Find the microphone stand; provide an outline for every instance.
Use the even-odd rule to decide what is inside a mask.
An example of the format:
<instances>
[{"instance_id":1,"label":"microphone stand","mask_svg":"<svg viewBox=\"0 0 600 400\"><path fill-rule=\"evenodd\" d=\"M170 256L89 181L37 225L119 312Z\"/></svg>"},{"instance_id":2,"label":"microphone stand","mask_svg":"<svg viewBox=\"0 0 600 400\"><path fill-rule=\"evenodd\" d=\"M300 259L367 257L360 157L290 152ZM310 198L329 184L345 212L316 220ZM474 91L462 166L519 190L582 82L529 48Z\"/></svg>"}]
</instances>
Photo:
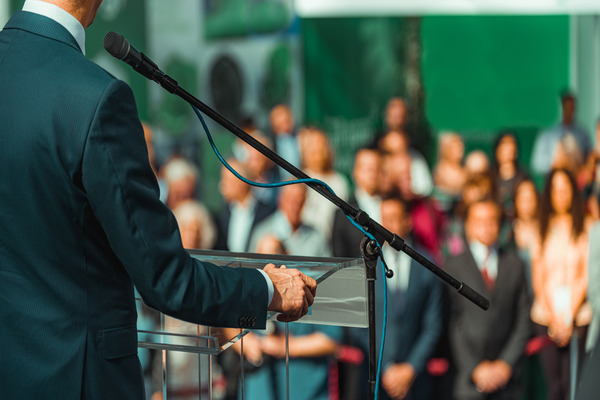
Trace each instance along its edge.
<instances>
[{"instance_id":1,"label":"microphone stand","mask_svg":"<svg viewBox=\"0 0 600 400\"><path fill-rule=\"evenodd\" d=\"M109 32L105 37L104 46L109 53L115 57L123 60L143 75L156 82L169 92L178 96L188 103L196 108L291 174L299 179L311 179L308 175L268 148L230 121L179 86L177 82L158 68L148 57L134 49L126 39L114 32ZM306 184L334 204L349 216L367 232L373 236L380 245L386 242L393 248L406 254L436 275L462 295L484 310L489 309L489 300L464 283L456 279L415 250L408 246L402 238L391 232L369 217L367 213L354 207L331 192L323 186L313 182ZM375 285L376 273L375 269L378 253L374 245L365 239L361 245L361 252L367 266L369 326L369 400L374 399L375 384L377 372L376 364L375 300ZM115 50L115 46L111 46L117 34L121 48Z\"/></svg>"}]
</instances>

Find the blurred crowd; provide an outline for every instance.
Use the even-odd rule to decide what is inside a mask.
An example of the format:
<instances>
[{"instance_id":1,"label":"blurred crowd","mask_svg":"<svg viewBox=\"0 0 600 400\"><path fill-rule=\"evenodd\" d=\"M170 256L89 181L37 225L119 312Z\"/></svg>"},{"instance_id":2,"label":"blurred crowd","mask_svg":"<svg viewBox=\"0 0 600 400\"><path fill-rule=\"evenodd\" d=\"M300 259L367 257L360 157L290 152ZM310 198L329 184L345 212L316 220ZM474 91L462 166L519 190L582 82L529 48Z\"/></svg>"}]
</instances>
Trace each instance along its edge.
<instances>
[{"instance_id":1,"label":"blurred crowd","mask_svg":"<svg viewBox=\"0 0 600 400\"><path fill-rule=\"evenodd\" d=\"M465 144L459 132L440 132L437 159L431 168L423 155L410 145L415 133L407 131L410 110L403 98L391 98L384 113L385 130L356 152L350 178L335 170L334 151L326 131L297 123L288 105L278 105L271 110L268 126L262 131L247 123L246 132L312 177L326 182L340 197L359 208L444 269L491 300L487 313L443 285L438 278L406 256L384 245L381 254L394 275L387 280L387 334L383 354L380 399L568 399L576 384L578 368L595 344L598 334L599 290L600 256L592 245L599 238L600 124L594 138L575 123L576 98L568 93L561 96L562 114L560 123L537 134L529 166L521 164L519 138L511 131L500 132L490 155L478 148L465 155ZM219 188L224 207L213 216L197 196L201 182L196 165L176 154L156 171L163 201L174 211L185 248L325 257L330 256L359 258L362 235L335 206L304 185L290 185L277 190L251 187L222 167ZM367 338L365 329L299 324L290 324L290 399L362 399L367 397ZM245 399L282 399L286 384L284 326L274 322L266 331L247 334L243 346L239 344L220 355L216 369L224 386L216 398L240 399L239 371L245 369ZM240 140L233 145L228 163L246 178L267 184L292 178L289 174ZM377 290L378 332L381 332L383 290ZM180 390L168 398L199 398L191 390ZM151 128L145 127L151 164L153 160ZM246 361L241 366L238 360L242 347ZM379 273L377 283L382 289L383 279ZM191 388L198 382L182 382Z\"/></svg>"}]
</instances>

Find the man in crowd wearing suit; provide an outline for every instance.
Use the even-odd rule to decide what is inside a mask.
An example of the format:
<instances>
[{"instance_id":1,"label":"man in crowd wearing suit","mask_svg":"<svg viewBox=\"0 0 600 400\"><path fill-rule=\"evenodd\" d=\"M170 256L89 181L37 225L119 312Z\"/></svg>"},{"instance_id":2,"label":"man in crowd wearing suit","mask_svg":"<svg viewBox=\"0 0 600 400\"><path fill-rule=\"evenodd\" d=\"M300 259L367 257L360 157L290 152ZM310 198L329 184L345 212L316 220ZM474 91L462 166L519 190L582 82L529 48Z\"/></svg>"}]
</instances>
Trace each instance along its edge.
<instances>
[{"instance_id":1,"label":"man in crowd wearing suit","mask_svg":"<svg viewBox=\"0 0 600 400\"><path fill-rule=\"evenodd\" d=\"M264 328L268 309L280 312L281 320L295 320L307 312L317 288L314 281L295 270L279 269L270 264L264 270L221 268L192 259L182 246L175 218L159 199L157 181L149 163L144 137L131 89L85 57L85 30L93 21L102 0L26 0L22 11L16 11L0 34L0 130L4 144L0 149L0 318L4 324L0 332L2 399L142 399L144 395L142 374L137 356L136 313L133 282L148 305L178 318L205 325Z\"/></svg>"},{"instance_id":2,"label":"man in crowd wearing suit","mask_svg":"<svg viewBox=\"0 0 600 400\"><path fill-rule=\"evenodd\" d=\"M383 248L383 254L389 268L393 270L394 275L387 280L387 308L388 316L386 338L383 355L381 384L382 390L382 398L428 400L432 393L432 383L426 371L427 362L435 349L442 331L442 287L437 277L404 253L397 251L386 244ZM397 197L384 199L381 206L382 226L410 242L410 234L412 227L411 217L404 202ZM383 280L386 276L380 276L377 282L381 286L377 292L377 310L383 310ZM382 315L378 315L378 332L381 332Z\"/></svg>"},{"instance_id":3,"label":"man in crowd wearing suit","mask_svg":"<svg viewBox=\"0 0 600 400\"><path fill-rule=\"evenodd\" d=\"M469 285L476 291L487 294L491 304L489 310L484 311L454 291L450 292L451 306L449 325L450 344L456 371L453 393L455 399L491 400L520 399L522 364L525 346L529 336L529 315L530 303L524 269L524 264L513 249L498 249L498 236L501 216L499 205L492 200L484 199L471 204L466 213L465 232L468 245L465 252L449 259L446 265L448 273Z\"/></svg>"},{"instance_id":4,"label":"man in crowd wearing suit","mask_svg":"<svg viewBox=\"0 0 600 400\"><path fill-rule=\"evenodd\" d=\"M250 251L249 246L252 233L257 225L268 217L275 211L275 207L271 206L256 198L253 193L250 186L233 175L226 167L222 167L221 172L221 179L219 187L221 193L226 203L224 208L218 220L218 237L216 248L220 250L226 250L234 252L246 252ZM228 161L230 165L243 176L248 176L247 171L241 163L233 159Z\"/></svg>"},{"instance_id":5,"label":"man in crowd wearing suit","mask_svg":"<svg viewBox=\"0 0 600 400\"><path fill-rule=\"evenodd\" d=\"M272 235L276 237L283 245L291 255L299 255L319 257L326 257L331 256L331 251L326 240L321 233L309 225L303 223L302 218L302 213L307 194L307 186L294 184L282 187L279 194L277 211L260 223L254 231L250 243L250 251L256 251L259 243L265 236Z\"/></svg>"},{"instance_id":6,"label":"man in crowd wearing suit","mask_svg":"<svg viewBox=\"0 0 600 400\"><path fill-rule=\"evenodd\" d=\"M381 208L381 199L378 193L379 176L381 167L381 157L377 148L362 148L356 153L353 171L355 190L349 201L350 205L357 206L368 214L375 221L380 222ZM363 233L352 225L345 215L342 210L337 210L334 219L331 239L333 255L337 257L344 257L361 258L360 243L364 235Z\"/></svg>"}]
</instances>

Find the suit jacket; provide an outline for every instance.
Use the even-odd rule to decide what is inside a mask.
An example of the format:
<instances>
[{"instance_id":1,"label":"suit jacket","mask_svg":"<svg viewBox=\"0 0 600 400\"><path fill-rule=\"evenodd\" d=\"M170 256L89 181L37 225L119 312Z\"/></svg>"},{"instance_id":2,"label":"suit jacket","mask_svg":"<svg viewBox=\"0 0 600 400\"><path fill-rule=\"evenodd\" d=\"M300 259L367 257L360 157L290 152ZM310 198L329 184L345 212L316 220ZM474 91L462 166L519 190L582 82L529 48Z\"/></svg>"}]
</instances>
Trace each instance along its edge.
<instances>
[{"instance_id":1,"label":"suit jacket","mask_svg":"<svg viewBox=\"0 0 600 400\"><path fill-rule=\"evenodd\" d=\"M223 210L220 217L217 219L218 229L218 239L215 248L219 250L229 250L228 245L229 225L231 217L231 206L228 202ZM256 204L254 212L254 217L245 248L246 252L254 250L249 248L250 242L253 232L257 225L271 215L276 209L275 207L264 202L256 198Z\"/></svg>"},{"instance_id":2,"label":"suit jacket","mask_svg":"<svg viewBox=\"0 0 600 400\"><path fill-rule=\"evenodd\" d=\"M133 282L148 305L181 319L206 325L265 327L268 285L259 272L254 270L220 268L194 260L183 248L175 219L158 198L158 186L149 164L146 147L133 96L129 87L83 56L76 42L66 29L51 19L36 14L20 11L14 14L0 34L0 131L3 144L0 149L0 344L3 399L59 398L64 399L143 399L143 383L137 355L136 313Z\"/></svg>"},{"instance_id":3,"label":"suit jacket","mask_svg":"<svg viewBox=\"0 0 600 400\"><path fill-rule=\"evenodd\" d=\"M362 257L360 250L360 242L365 235L350 222L342 210L339 209L335 212L331 238L331 244L332 252L334 257L341 257L358 258ZM358 203L354 197L351 197L348 202L351 206L358 207Z\"/></svg>"},{"instance_id":4,"label":"suit jacket","mask_svg":"<svg viewBox=\"0 0 600 400\"><path fill-rule=\"evenodd\" d=\"M393 363L401 363L408 362L415 368L416 378L411 388L408 399L427 399L431 392L431 383L428 379L426 368L427 362L434 352L442 332L442 288L441 283L435 275L415 261L411 259L409 283L407 288L401 295L388 287L388 294L386 339L382 361L382 370ZM376 303L377 315L377 336L381 333L383 318L383 284L382 275L378 271ZM391 266L395 274L400 273ZM380 389L385 399L384 389Z\"/></svg>"},{"instance_id":5,"label":"suit jacket","mask_svg":"<svg viewBox=\"0 0 600 400\"><path fill-rule=\"evenodd\" d=\"M499 250L498 259L498 273L493 291L488 293L480 271L467 245L466 252L449 259L446 265L448 273L469 285L475 290L489 298L491 304L489 310L484 311L453 290L449 294L451 301L451 308L449 326L450 344L457 375L455 380L454 395L456 399L518 398L520 389L521 362L523 358L525 346L530 334L530 323L529 318L530 302L524 264L513 249ZM476 390L471 378L472 371L482 360L502 359L512 367L513 375L506 388L495 393L494 396L488 397Z\"/></svg>"}]
</instances>

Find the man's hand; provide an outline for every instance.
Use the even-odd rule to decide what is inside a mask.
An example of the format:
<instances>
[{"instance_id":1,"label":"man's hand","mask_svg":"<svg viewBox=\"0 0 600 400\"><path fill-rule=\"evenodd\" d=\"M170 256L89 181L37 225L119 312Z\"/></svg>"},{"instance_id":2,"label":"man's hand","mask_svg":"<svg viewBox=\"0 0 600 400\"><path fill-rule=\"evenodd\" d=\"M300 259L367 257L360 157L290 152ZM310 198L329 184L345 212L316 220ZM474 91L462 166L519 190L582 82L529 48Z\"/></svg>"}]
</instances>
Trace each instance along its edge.
<instances>
[{"instance_id":1,"label":"man's hand","mask_svg":"<svg viewBox=\"0 0 600 400\"><path fill-rule=\"evenodd\" d=\"M503 360L498 359L493 361L485 360L480 363L473 371L472 378L479 392L486 393L491 393L505 386L512 375L512 368Z\"/></svg>"},{"instance_id":2,"label":"man's hand","mask_svg":"<svg viewBox=\"0 0 600 400\"><path fill-rule=\"evenodd\" d=\"M415 371L412 365L408 363L398 363L390 366L384 373L382 377L382 386L391 399L403 399L406 397L415 377Z\"/></svg>"},{"instance_id":3,"label":"man's hand","mask_svg":"<svg viewBox=\"0 0 600 400\"><path fill-rule=\"evenodd\" d=\"M278 334L273 335L266 335L261 343L261 350L263 353L276 358L284 358L286 354L286 340L284 335ZM293 342L293 338L290 334L290 342Z\"/></svg>"},{"instance_id":4,"label":"man's hand","mask_svg":"<svg viewBox=\"0 0 600 400\"><path fill-rule=\"evenodd\" d=\"M256 366L260 365L262 362L262 358L263 354L261 348L261 338L257 335L251 332L243 337L244 345L243 347L244 351L244 357L252 364ZM240 349L237 349L237 351L241 350L241 342L239 341L235 344L240 343Z\"/></svg>"},{"instance_id":5,"label":"man's hand","mask_svg":"<svg viewBox=\"0 0 600 400\"><path fill-rule=\"evenodd\" d=\"M274 264L269 264L264 267L263 271L267 273L273 284L274 288L274 293L271 303L268 308L269 311L274 311L282 313L276 318L282 322L289 322L296 321L307 313L309 308L313 303L317 285L315 280L307 276L295 269L287 269L284 265L277 269Z\"/></svg>"}]
</instances>

